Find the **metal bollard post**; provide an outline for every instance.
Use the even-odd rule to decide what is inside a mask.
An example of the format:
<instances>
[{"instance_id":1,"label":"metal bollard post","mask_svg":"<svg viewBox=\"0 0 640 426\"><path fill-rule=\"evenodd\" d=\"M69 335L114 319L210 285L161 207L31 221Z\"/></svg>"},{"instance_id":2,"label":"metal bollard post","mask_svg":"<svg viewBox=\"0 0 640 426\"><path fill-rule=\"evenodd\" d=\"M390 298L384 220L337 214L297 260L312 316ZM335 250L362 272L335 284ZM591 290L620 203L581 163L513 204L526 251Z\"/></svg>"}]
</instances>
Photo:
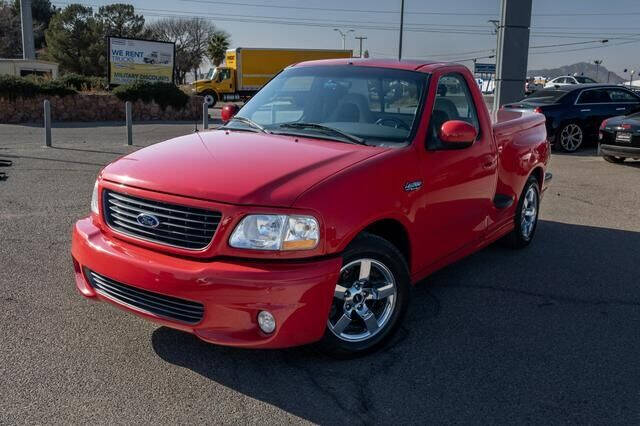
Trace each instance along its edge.
<instances>
[{"instance_id":1,"label":"metal bollard post","mask_svg":"<svg viewBox=\"0 0 640 426\"><path fill-rule=\"evenodd\" d=\"M203 122L203 129L208 129L208 117L209 119L208 110L208 105L205 101L202 106Z\"/></svg>"},{"instance_id":2,"label":"metal bollard post","mask_svg":"<svg viewBox=\"0 0 640 426\"><path fill-rule=\"evenodd\" d=\"M49 100L44 100L44 141L46 147L52 147L51 138L51 113L50 104Z\"/></svg>"},{"instance_id":3,"label":"metal bollard post","mask_svg":"<svg viewBox=\"0 0 640 426\"><path fill-rule=\"evenodd\" d=\"M126 101L125 104L126 128L127 126L127 145L132 145L132 104L130 101Z\"/></svg>"}]
</instances>

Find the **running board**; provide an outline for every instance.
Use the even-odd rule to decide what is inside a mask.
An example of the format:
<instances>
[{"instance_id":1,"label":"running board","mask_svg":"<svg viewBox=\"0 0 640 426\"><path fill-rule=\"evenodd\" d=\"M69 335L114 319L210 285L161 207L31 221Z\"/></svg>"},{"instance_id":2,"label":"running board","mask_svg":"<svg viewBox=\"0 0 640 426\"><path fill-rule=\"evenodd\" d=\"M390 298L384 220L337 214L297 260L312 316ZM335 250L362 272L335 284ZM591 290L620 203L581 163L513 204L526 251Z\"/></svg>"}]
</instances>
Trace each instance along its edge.
<instances>
[{"instance_id":1,"label":"running board","mask_svg":"<svg viewBox=\"0 0 640 426\"><path fill-rule=\"evenodd\" d=\"M513 205L514 200L513 197L507 196L509 195L500 194L496 194L493 200L494 206L498 209L505 209Z\"/></svg>"}]
</instances>

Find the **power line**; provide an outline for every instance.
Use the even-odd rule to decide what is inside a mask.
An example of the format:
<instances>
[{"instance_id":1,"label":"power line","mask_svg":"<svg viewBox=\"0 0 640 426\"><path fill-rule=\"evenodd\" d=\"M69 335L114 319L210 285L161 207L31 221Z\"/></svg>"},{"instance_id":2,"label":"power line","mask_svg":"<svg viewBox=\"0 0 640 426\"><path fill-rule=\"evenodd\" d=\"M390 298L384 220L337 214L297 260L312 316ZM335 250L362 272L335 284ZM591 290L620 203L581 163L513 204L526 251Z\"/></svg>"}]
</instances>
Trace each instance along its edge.
<instances>
[{"instance_id":1,"label":"power line","mask_svg":"<svg viewBox=\"0 0 640 426\"><path fill-rule=\"evenodd\" d=\"M228 14L229 13L202 14L201 12L151 8L136 8L141 11L148 11L150 16L164 16L158 12L170 13L177 17L190 17L183 14L190 14L197 17L222 18L232 21L234 20L226 18L242 18L242 23L249 19L257 19L262 23L272 23L279 24L285 21L290 24L302 21L309 21L321 23L331 26L338 25L345 25L356 26L360 24L366 24L368 29L391 31L396 29L397 22L383 21L337 20L325 21L314 18L289 17L266 15ZM466 34L488 34L489 30L473 30L468 28L487 28L483 25L463 24L465 25L451 24L415 23L405 23L406 28L411 31L422 32ZM587 32L532 31L532 37L549 38L592 38L586 36L598 36L604 38L621 38L626 35L635 36L635 33L629 33L609 32L605 33ZM58 1L52 2L59 5L68 5L72 2ZM83 3L88 6L99 7L101 5ZM275 5L262 5L268 8ZM301 26L309 25L302 22ZM535 25L531 28L540 28Z\"/></svg>"},{"instance_id":2,"label":"power line","mask_svg":"<svg viewBox=\"0 0 640 426\"><path fill-rule=\"evenodd\" d=\"M225 1L207 0L181 0L179 1L194 3L217 4L231 6L242 6L268 8L304 10L336 12L361 13L390 14L399 14L400 12L396 10L373 10L355 9L333 8L312 7L304 6L296 6L272 4L266 4L246 3ZM494 12L438 12L414 11L406 11L406 13L414 15L446 15L457 16L493 16L497 14Z\"/></svg>"},{"instance_id":3,"label":"power line","mask_svg":"<svg viewBox=\"0 0 640 426\"><path fill-rule=\"evenodd\" d=\"M574 45L578 45L594 43L606 43L610 40L606 39L599 39L601 40L596 40L580 42L567 43L557 44L548 45L534 46L530 46L529 49L547 48L552 47L557 47Z\"/></svg>"},{"instance_id":4,"label":"power line","mask_svg":"<svg viewBox=\"0 0 640 426\"><path fill-rule=\"evenodd\" d=\"M542 52L538 52L530 53L530 55L548 54L561 53L581 51L586 50L599 49L608 47L626 45L640 42L640 38L632 40L617 43L609 44L600 46L584 47L585 48L567 49L550 51Z\"/></svg>"}]
</instances>

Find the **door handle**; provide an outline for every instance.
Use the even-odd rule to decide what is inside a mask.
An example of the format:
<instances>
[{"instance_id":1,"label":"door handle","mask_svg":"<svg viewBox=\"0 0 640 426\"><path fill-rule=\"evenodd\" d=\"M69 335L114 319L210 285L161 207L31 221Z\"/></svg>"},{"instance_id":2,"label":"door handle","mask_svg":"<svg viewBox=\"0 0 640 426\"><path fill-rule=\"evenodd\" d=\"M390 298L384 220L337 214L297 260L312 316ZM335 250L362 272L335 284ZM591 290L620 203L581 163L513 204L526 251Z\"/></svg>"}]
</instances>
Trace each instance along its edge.
<instances>
[{"instance_id":1,"label":"door handle","mask_svg":"<svg viewBox=\"0 0 640 426\"><path fill-rule=\"evenodd\" d=\"M619 107L621 108L616 108L617 111L626 110L626 107Z\"/></svg>"},{"instance_id":2,"label":"door handle","mask_svg":"<svg viewBox=\"0 0 640 426\"><path fill-rule=\"evenodd\" d=\"M494 166L495 162L494 160L489 160L491 161L486 162L483 164L483 168L488 169L492 168Z\"/></svg>"},{"instance_id":3,"label":"door handle","mask_svg":"<svg viewBox=\"0 0 640 426\"><path fill-rule=\"evenodd\" d=\"M579 111L584 112L588 112L592 110L590 109L582 109Z\"/></svg>"}]
</instances>

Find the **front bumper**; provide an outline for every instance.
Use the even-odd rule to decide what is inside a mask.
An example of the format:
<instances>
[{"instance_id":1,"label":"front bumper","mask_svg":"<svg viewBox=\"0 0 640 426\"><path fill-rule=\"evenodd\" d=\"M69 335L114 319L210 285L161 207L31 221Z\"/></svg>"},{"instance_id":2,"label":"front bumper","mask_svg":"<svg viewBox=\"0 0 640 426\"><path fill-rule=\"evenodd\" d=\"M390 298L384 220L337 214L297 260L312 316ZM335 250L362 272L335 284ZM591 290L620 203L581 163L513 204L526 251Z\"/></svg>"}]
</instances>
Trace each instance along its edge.
<instances>
[{"instance_id":1,"label":"front bumper","mask_svg":"<svg viewBox=\"0 0 640 426\"><path fill-rule=\"evenodd\" d=\"M626 157L631 158L640 159L640 147L625 146L615 145L602 144L598 144L598 155L602 155L622 157Z\"/></svg>"},{"instance_id":2,"label":"front bumper","mask_svg":"<svg viewBox=\"0 0 640 426\"><path fill-rule=\"evenodd\" d=\"M84 297L103 300L160 324L193 333L204 341L223 345L256 348L277 348L301 345L319 340L323 335L342 261L340 257L325 258L320 260L282 261L217 260L189 259L161 253L106 236L92 223L92 219L87 218L77 222L73 231L72 252L77 288ZM167 296L198 302L204 305L204 317L196 324L189 324L169 319L117 301L97 292L89 283L84 273L87 269L133 287ZM257 326L257 315L262 309L272 313L276 320L276 330L270 334L263 333Z\"/></svg>"}]
</instances>

